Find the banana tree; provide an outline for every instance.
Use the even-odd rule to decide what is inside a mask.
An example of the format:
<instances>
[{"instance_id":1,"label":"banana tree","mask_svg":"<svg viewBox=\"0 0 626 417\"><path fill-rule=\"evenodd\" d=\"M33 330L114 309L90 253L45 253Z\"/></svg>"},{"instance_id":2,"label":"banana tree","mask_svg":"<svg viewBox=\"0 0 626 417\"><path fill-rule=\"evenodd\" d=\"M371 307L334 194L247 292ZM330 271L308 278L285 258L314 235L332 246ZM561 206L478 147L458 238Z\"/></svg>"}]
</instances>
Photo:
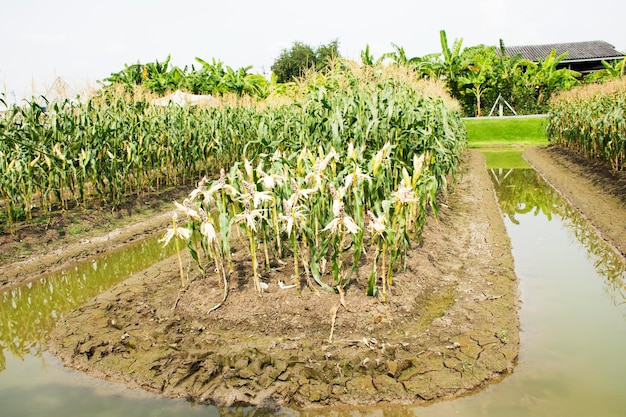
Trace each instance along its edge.
<instances>
[{"instance_id":1,"label":"banana tree","mask_svg":"<svg viewBox=\"0 0 626 417\"><path fill-rule=\"evenodd\" d=\"M384 59L388 58L390 59L399 66L406 66L409 64L409 60L403 47L401 47L394 43L391 43L395 51L391 52L384 53L381 58Z\"/></svg>"},{"instance_id":2,"label":"banana tree","mask_svg":"<svg viewBox=\"0 0 626 417\"><path fill-rule=\"evenodd\" d=\"M367 43L365 48L360 54L361 59L361 63L365 66L374 66L377 62L374 57L370 50L370 47Z\"/></svg>"},{"instance_id":3,"label":"banana tree","mask_svg":"<svg viewBox=\"0 0 626 417\"><path fill-rule=\"evenodd\" d=\"M457 83L462 93L468 93L474 95L476 102L476 116L481 118L481 104L484 94L493 87L493 83L495 79L494 72L495 51L491 48L479 47L474 47L472 50L466 70L457 78Z\"/></svg>"},{"instance_id":4,"label":"banana tree","mask_svg":"<svg viewBox=\"0 0 626 417\"><path fill-rule=\"evenodd\" d=\"M440 78L444 79L450 89L453 96L458 98L459 94L459 90L456 81L460 71L462 70L462 57L461 55L463 39L455 40L451 49L449 46L446 31L441 29L440 34L440 40L442 51L443 60L438 69L438 74Z\"/></svg>"},{"instance_id":5,"label":"banana tree","mask_svg":"<svg viewBox=\"0 0 626 417\"><path fill-rule=\"evenodd\" d=\"M602 81L610 79L619 78L625 76L626 64L626 56L621 61L619 60L613 61L612 63L602 60L601 62L604 68L598 71L596 71L588 75L584 80L588 82Z\"/></svg>"},{"instance_id":6,"label":"banana tree","mask_svg":"<svg viewBox=\"0 0 626 417\"><path fill-rule=\"evenodd\" d=\"M552 93L558 90L567 90L580 83L577 79L582 75L575 71L565 68L558 69L558 65L568 56L568 51L562 54L557 56L557 52L555 48L545 59L539 59L536 64L532 62L525 62L527 68L526 75L528 81L537 91L537 104L540 106L549 98Z\"/></svg>"}]
</instances>

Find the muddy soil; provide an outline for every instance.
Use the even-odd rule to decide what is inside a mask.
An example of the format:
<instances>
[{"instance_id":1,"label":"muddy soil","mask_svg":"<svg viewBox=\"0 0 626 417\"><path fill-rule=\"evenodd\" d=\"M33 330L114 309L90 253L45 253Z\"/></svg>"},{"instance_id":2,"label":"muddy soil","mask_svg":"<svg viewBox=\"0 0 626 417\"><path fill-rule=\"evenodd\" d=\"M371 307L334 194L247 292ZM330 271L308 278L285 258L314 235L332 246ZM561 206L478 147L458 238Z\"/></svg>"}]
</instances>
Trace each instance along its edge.
<instances>
[{"instance_id":1,"label":"muddy soil","mask_svg":"<svg viewBox=\"0 0 626 417\"><path fill-rule=\"evenodd\" d=\"M175 255L100 295L62 319L52 335L49 349L69 366L97 376L166 395L221 406L247 404L270 409L281 407L306 408L344 404L367 405L378 403L413 404L460 396L511 373L516 363L519 350L518 292L509 242L485 166L484 157L479 152L468 151L456 183L442 202L439 219L429 219L421 243L410 251L405 271L396 273L387 301L365 295L369 267L360 268L347 288L343 305L339 295L304 286L299 296L296 289L279 289L278 281L289 281L292 271L289 261L264 272L263 278L270 286L261 297L253 291L249 261L235 252L235 269L229 279L229 294L224 306L209 312L220 301L223 293L215 276L200 277L184 260L189 279L185 290L181 290L178 261Z\"/></svg>"}]
</instances>

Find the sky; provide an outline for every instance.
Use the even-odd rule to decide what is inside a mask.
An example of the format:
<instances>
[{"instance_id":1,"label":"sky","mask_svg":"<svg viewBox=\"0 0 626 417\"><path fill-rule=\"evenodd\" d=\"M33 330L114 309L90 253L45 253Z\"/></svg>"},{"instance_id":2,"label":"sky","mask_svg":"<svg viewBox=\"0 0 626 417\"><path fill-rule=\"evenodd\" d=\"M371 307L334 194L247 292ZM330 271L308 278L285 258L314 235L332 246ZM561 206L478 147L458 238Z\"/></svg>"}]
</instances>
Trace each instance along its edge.
<instances>
[{"instance_id":1,"label":"sky","mask_svg":"<svg viewBox=\"0 0 626 417\"><path fill-rule=\"evenodd\" d=\"M624 22L626 3L622 0L596 0L592 2L553 0L526 0L522 1L482 0L467 1L333 0L298 1L294 0L173 0L0 0L0 91L8 102L44 93L59 77L79 91L87 86L97 87L99 81L131 64L163 61L170 55L172 64L182 67L194 65L196 56L208 61L214 58L235 69L251 64L251 72L269 75L272 64L284 49L289 49L297 40L315 48L338 39L340 55L357 61L367 44L375 57L394 50L393 43L405 49L408 58L442 51L438 32L445 29L450 46L457 39L465 47L479 45L498 45L501 38L508 46L519 45L604 40L620 51L626 51L626 32Z\"/></svg>"}]
</instances>

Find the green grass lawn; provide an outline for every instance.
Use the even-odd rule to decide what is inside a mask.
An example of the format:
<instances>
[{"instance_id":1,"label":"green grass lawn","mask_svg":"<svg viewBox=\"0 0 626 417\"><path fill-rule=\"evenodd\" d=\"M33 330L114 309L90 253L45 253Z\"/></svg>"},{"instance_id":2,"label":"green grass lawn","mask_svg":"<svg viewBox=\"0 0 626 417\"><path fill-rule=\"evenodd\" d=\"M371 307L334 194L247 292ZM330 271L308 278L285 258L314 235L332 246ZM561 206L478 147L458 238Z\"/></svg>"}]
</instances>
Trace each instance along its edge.
<instances>
[{"instance_id":1,"label":"green grass lawn","mask_svg":"<svg viewBox=\"0 0 626 417\"><path fill-rule=\"evenodd\" d=\"M484 154L486 159L486 166L488 169L495 168L513 168L517 169L524 168L530 168L530 165L522 156L524 149L520 148L513 149L509 148L493 148L491 149L481 148L480 152Z\"/></svg>"},{"instance_id":2,"label":"green grass lawn","mask_svg":"<svg viewBox=\"0 0 626 417\"><path fill-rule=\"evenodd\" d=\"M468 136L469 147L474 148L503 148L537 146L544 146L548 144L545 128L547 123L547 117L543 116L535 117L516 117L494 118L468 118L464 120Z\"/></svg>"}]
</instances>

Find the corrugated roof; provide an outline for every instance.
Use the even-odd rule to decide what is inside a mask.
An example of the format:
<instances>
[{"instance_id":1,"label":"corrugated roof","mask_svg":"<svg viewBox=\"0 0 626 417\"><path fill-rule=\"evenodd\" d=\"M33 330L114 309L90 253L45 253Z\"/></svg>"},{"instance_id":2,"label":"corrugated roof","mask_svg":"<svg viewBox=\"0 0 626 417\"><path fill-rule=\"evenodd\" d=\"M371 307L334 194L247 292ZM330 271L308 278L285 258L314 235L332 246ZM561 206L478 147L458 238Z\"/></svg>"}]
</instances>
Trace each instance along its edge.
<instances>
[{"instance_id":1,"label":"corrugated roof","mask_svg":"<svg viewBox=\"0 0 626 417\"><path fill-rule=\"evenodd\" d=\"M583 42L559 43L552 44L512 46L506 46L506 53L511 56L521 54L523 58L535 61L539 59L544 59L555 49L558 56L565 52L569 52L568 56L561 62L593 60L602 60L620 59L624 57L624 54L615 50L614 46L604 41L587 41Z\"/></svg>"}]
</instances>

